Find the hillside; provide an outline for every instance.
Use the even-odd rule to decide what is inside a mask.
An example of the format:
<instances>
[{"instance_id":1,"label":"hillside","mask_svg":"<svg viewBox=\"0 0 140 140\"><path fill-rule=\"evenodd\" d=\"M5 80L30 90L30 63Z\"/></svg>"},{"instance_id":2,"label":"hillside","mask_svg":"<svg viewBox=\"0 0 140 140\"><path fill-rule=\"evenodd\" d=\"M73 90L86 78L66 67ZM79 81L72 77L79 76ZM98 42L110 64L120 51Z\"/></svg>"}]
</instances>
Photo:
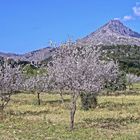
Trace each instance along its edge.
<instances>
[{"instance_id":1,"label":"hillside","mask_svg":"<svg viewBox=\"0 0 140 140\"><path fill-rule=\"evenodd\" d=\"M5 58L11 58L15 60L30 61L30 62L33 61L41 61L45 59L47 59L54 53L55 49L56 48L47 47L42 49L37 50L27 53L20 55L19 54L5 53L0 52L0 56L4 57Z\"/></svg>"},{"instance_id":2,"label":"hillside","mask_svg":"<svg viewBox=\"0 0 140 140\"><path fill-rule=\"evenodd\" d=\"M17 54L11 53L6 53L0 52L0 56L6 58L10 58L17 59L21 57L22 56Z\"/></svg>"},{"instance_id":3,"label":"hillside","mask_svg":"<svg viewBox=\"0 0 140 140\"><path fill-rule=\"evenodd\" d=\"M107 58L110 58L116 61L116 59L119 63L120 65L120 68L126 72L127 73L132 73L137 75L140 76L140 47L138 46L120 45L116 45L118 46L105 46L101 48L105 51L103 52L107 52Z\"/></svg>"},{"instance_id":4,"label":"hillside","mask_svg":"<svg viewBox=\"0 0 140 140\"><path fill-rule=\"evenodd\" d=\"M42 49L41 49L27 53L22 56L23 59L30 61L41 61L45 59L47 59L52 56L55 50L55 48L47 47Z\"/></svg>"}]
</instances>

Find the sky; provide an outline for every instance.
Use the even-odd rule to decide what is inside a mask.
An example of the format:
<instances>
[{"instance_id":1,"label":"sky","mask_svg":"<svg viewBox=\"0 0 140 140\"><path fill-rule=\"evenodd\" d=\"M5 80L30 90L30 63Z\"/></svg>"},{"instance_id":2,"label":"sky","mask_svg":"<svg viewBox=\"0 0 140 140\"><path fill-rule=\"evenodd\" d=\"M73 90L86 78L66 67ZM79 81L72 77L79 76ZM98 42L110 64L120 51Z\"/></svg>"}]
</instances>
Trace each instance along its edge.
<instances>
[{"instance_id":1,"label":"sky","mask_svg":"<svg viewBox=\"0 0 140 140\"><path fill-rule=\"evenodd\" d=\"M106 23L112 19L118 19L135 31L140 32L140 0L0 0L0 52L4 52L17 53L21 54L45 47L49 45L50 40L58 44L64 42L70 38L73 40L84 37Z\"/></svg>"}]
</instances>

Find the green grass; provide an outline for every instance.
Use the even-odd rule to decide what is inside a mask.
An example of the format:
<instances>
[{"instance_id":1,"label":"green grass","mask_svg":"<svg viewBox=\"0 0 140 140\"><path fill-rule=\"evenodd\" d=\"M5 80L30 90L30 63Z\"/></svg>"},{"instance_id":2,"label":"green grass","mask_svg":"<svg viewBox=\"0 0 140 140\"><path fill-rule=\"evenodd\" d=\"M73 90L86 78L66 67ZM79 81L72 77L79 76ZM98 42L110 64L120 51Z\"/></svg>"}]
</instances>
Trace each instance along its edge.
<instances>
[{"instance_id":1,"label":"green grass","mask_svg":"<svg viewBox=\"0 0 140 140\"><path fill-rule=\"evenodd\" d=\"M5 118L2 120L0 120L0 140L109 140L140 140L140 96L102 96L98 98L99 104L97 108L92 110L86 111L81 110L80 104L80 100L78 100L78 106L77 111L75 117L75 130L71 132L69 129L69 109L62 104L59 95L54 95L42 94L41 98L42 102L41 106L37 106L36 96L29 94L19 94L12 97L12 99L9 104L5 110ZM69 96L65 96L65 101L68 106L69 103Z\"/></svg>"},{"instance_id":2,"label":"green grass","mask_svg":"<svg viewBox=\"0 0 140 140\"><path fill-rule=\"evenodd\" d=\"M140 91L140 83L134 83L133 85L133 89L139 89Z\"/></svg>"}]
</instances>

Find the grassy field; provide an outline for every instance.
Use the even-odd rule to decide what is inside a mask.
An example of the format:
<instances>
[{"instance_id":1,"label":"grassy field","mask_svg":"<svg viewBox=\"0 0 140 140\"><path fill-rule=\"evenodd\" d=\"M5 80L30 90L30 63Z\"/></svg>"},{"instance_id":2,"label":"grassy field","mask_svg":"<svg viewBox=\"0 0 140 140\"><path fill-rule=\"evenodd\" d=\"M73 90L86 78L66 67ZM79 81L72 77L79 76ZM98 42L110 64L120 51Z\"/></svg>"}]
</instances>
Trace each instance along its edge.
<instances>
[{"instance_id":1,"label":"grassy field","mask_svg":"<svg viewBox=\"0 0 140 140\"><path fill-rule=\"evenodd\" d=\"M116 96L118 97L112 96L106 96L98 97L99 104L96 109L87 111L83 111L80 106L80 99L78 102L78 106L75 118L75 130L71 132L69 129L69 109L62 104L59 95L52 95L44 94L41 96L42 100L42 105L40 106L37 105L36 96L31 94L30 95L26 94L19 94L12 97L12 99L7 107L5 111L5 118L2 120L0 120L0 140L140 140L140 96ZM69 97L65 95L65 101L67 105L69 102Z\"/></svg>"},{"instance_id":2,"label":"grassy field","mask_svg":"<svg viewBox=\"0 0 140 140\"><path fill-rule=\"evenodd\" d=\"M133 89L140 90L140 83L134 83L133 85Z\"/></svg>"}]
</instances>

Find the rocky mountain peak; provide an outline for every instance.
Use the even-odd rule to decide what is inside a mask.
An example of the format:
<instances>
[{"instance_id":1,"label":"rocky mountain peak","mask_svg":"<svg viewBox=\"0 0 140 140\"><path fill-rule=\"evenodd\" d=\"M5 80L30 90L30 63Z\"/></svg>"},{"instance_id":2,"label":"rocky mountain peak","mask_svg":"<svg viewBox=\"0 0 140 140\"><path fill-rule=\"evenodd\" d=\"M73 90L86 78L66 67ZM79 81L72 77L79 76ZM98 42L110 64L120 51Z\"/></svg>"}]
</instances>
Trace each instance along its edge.
<instances>
[{"instance_id":1,"label":"rocky mountain peak","mask_svg":"<svg viewBox=\"0 0 140 140\"><path fill-rule=\"evenodd\" d=\"M98 29L101 30L102 30L110 32L115 33L121 36L121 35L124 36L129 37L133 37L140 38L140 34L134 31L133 31L129 28L124 25L121 21L117 20L112 20L110 21L102 27Z\"/></svg>"},{"instance_id":2,"label":"rocky mountain peak","mask_svg":"<svg viewBox=\"0 0 140 140\"><path fill-rule=\"evenodd\" d=\"M87 36L77 41L81 41L79 42L89 44L95 45L99 45L100 44L105 46L106 45L128 45L135 46L133 45L140 46L140 34L132 30L124 25L121 21L117 20L112 20L110 21L98 29L94 32L93 32Z\"/></svg>"},{"instance_id":3,"label":"rocky mountain peak","mask_svg":"<svg viewBox=\"0 0 140 140\"><path fill-rule=\"evenodd\" d=\"M115 25L116 26L123 25L123 23L119 20L111 20L106 24L111 25Z\"/></svg>"}]
</instances>

